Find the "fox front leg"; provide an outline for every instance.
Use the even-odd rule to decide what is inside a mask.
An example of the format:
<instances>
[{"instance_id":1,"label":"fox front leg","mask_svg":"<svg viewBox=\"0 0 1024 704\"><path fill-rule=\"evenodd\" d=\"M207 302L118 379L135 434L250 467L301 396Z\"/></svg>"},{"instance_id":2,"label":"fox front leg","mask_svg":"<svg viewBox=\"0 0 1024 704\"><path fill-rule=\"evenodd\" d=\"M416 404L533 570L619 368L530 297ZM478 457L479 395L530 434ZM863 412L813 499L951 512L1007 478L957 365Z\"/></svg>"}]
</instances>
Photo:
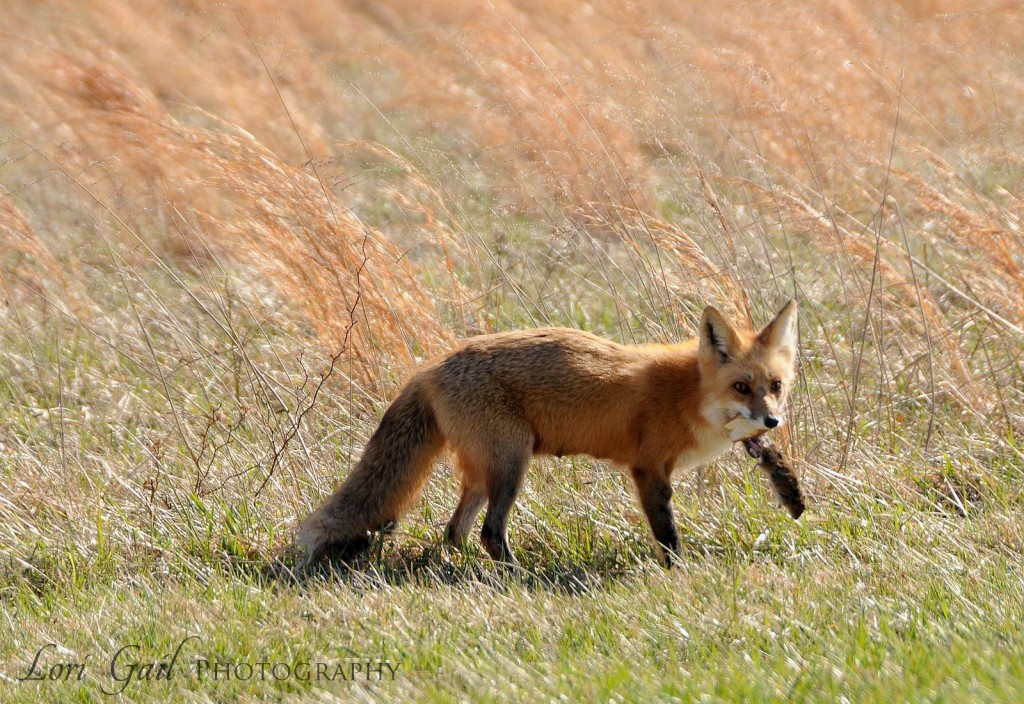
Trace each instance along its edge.
<instances>
[{"instance_id":1,"label":"fox front leg","mask_svg":"<svg viewBox=\"0 0 1024 704\"><path fill-rule=\"evenodd\" d=\"M673 491L669 478L664 471L634 467L631 471L637 489L639 501L647 519L654 537L660 547L662 564L669 568L679 556L679 539L671 503Z\"/></svg>"}]
</instances>

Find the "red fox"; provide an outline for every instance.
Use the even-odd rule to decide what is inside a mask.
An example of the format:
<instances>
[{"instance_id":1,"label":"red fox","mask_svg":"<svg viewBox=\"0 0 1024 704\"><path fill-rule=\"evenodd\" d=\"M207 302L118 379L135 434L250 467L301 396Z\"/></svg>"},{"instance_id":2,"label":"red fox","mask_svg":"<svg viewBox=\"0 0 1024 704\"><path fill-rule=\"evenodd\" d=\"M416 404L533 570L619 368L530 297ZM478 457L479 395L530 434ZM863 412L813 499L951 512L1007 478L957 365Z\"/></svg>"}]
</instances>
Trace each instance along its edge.
<instances>
[{"instance_id":1,"label":"red fox","mask_svg":"<svg viewBox=\"0 0 1024 704\"><path fill-rule=\"evenodd\" d=\"M575 329L549 328L480 335L415 373L388 408L359 461L342 485L300 525L296 544L305 550L305 567L327 553L348 557L369 545L370 531L392 529L427 481L435 458L447 445L461 474L461 497L444 533L448 542L461 547L482 507L487 506L480 540L493 560L513 562L506 536L509 516L533 455L585 454L629 468L641 505L666 565L678 554L679 541L671 504L673 470L710 461L737 441L744 441L751 456L761 457L760 435L781 424L797 356L797 302L791 299L761 331L737 330L712 306L703 311L698 338L681 344L624 346Z\"/></svg>"}]
</instances>

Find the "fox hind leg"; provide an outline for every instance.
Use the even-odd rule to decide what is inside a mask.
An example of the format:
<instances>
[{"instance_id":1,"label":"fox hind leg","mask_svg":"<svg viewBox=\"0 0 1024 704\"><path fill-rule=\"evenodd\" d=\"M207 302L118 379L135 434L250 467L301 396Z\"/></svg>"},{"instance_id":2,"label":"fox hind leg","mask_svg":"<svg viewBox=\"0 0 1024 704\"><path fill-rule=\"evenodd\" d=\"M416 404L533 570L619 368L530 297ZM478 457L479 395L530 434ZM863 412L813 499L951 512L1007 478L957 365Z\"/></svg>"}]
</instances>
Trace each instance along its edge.
<instances>
[{"instance_id":1,"label":"fox hind leg","mask_svg":"<svg viewBox=\"0 0 1024 704\"><path fill-rule=\"evenodd\" d=\"M461 493L459 502L446 528L445 537L446 542L460 548L466 544L467 537L472 525L487 501L488 497L487 491L486 478L479 464L474 462L464 454L457 453L457 463L461 471Z\"/></svg>"},{"instance_id":2,"label":"fox hind leg","mask_svg":"<svg viewBox=\"0 0 1024 704\"><path fill-rule=\"evenodd\" d=\"M502 562L513 563L514 559L507 541L507 530L510 511L522 486L532 453L531 448L533 442L526 442L520 447L496 453L493 458L487 474L487 509L481 533L482 543L492 559Z\"/></svg>"}]
</instances>

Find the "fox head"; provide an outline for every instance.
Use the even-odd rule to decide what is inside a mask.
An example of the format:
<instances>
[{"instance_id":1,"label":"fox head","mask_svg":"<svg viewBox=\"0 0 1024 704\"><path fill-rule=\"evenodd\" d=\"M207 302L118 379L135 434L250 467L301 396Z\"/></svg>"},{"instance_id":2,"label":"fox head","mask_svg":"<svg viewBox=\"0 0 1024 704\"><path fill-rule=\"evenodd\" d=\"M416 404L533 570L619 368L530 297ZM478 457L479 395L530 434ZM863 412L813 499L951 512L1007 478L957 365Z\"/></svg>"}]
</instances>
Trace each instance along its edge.
<instances>
[{"instance_id":1,"label":"fox head","mask_svg":"<svg viewBox=\"0 0 1024 704\"><path fill-rule=\"evenodd\" d=\"M698 353L704 399L703 416L714 425L725 428L732 440L739 440L758 435L783 423L786 400L794 377L797 348L797 302L791 299L772 321L759 332L734 328L714 307L704 309L700 326Z\"/></svg>"}]
</instances>

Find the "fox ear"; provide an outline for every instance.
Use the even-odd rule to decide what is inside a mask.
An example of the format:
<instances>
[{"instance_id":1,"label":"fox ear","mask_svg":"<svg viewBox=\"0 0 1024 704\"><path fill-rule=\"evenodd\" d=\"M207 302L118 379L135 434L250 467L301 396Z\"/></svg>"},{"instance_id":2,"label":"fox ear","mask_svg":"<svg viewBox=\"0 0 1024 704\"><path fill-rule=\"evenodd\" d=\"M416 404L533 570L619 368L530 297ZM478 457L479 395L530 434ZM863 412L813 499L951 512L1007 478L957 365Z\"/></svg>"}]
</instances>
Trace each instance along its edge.
<instances>
[{"instance_id":1,"label":"fox ear","mask_svg":"<svg viewBox=\"0 0 1024 704\"><path fill-rule=\"evenodd\" d=\"M738 344L738 338L733 328L719 311L711 306L707 306L703 312L700 327L698 351L700 357L705 360L725 363L735 356Z\"/></svg>"},{"instance_id":2,"label":"fox ear","mask_svg":"<svg viewBox=\"0 0 1024 704\"><path fill-rule=\"evenodd\" d=\"M797 321L798 305L796 299L791 299L782 309L773 321L766 326L758 335L758 340L767 348L787 357L791 360L796 357L797 345Z\"/></svg>"}]
</instances>

